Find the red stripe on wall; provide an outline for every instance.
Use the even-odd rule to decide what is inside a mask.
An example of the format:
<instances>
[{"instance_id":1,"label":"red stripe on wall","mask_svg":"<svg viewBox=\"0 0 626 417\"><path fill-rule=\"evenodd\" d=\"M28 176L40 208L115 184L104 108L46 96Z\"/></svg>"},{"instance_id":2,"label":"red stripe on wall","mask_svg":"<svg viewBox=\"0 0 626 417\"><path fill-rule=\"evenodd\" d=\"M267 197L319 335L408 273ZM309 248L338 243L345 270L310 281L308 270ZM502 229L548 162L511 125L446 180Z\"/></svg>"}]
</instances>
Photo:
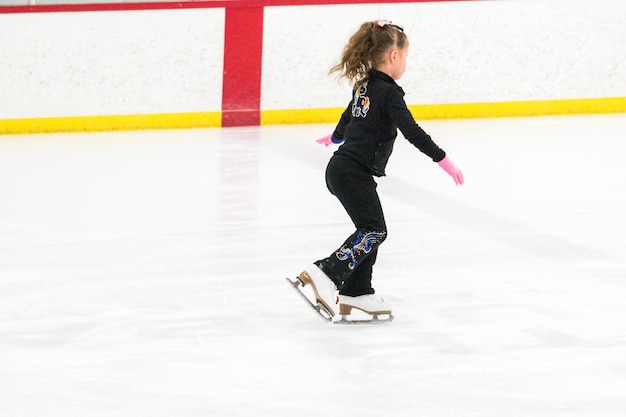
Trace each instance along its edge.
<instances>
[{"instance_id":1,"label":"red stripe on wall","mask_svg":"<svg viewBox=\"0 0 626 417\"><path fill-rule=\"evenodd\" d=\"M226 9L222 105L222 126L226 127L233 126L260 125L260 117L261 77L263 37L263 7Z\"/></svg>"}]
</instances>

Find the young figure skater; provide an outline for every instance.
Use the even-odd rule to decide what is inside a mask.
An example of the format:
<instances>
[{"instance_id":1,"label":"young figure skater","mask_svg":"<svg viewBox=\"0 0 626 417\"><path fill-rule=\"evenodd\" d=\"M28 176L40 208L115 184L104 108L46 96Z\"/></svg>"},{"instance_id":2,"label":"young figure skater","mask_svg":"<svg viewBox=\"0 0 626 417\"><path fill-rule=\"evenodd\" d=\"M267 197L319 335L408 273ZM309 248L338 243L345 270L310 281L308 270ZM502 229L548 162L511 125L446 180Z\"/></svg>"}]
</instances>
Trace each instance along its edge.
<instances>
[{"instance_id":1,"label":"young figure skater","mask_svg":"<svg viewBox=\"0 0 626 417\"><path fill-rule=\"evenodd\" d=\"M330 70L354 84L352 99L340 119L333 133L316 141L323 145L342 144L330 159L326 172L326 181L329 191L338 198L357 229L341 246L328 257L314 262L297 277L305 285L311 285L316 298L328 311L332 317L338 313L346 315L356 308L377 317L378 313L391 315L391 307L383 298L376 295L372 285L372 268L376 260L378 247L387 238L387 229L374 178L383 176L399 128L406 139L451 175L457 185L464 184L461 172L415 121L404 100L404 91L395 83L405 72L409 42L403 28L388 21L364 22L344 48L340 62Z\"/></svg>"}]
</instances>

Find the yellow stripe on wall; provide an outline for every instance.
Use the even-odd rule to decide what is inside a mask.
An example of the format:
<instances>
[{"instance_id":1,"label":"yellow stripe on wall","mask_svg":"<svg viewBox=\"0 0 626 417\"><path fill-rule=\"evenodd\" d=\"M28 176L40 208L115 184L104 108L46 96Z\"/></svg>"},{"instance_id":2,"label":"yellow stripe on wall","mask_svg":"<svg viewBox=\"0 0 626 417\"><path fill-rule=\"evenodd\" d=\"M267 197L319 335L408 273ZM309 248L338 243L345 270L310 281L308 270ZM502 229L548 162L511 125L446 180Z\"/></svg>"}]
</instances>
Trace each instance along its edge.
<instances>
[{"instance_id":1,"label":"yellow stripe on wall","mask_svg":"<svg viewBox=\"0 0 626 417\"><path fill-rule=\"evenodd\" d=\"M478 118L514 117L559 115L621 113L626 112L626 97L613 97L609 98L573 99L524 101L473 103L431 104L415 105L408 106L416 120L439 119ZM345 108L316 108L314 109L277 110L267 110L261 112L261 125L286 124L321 123L336 123Z\"/></svg>"},{"instance_id":2,"label":"yellow stripe on wall","mask_svg":"<svg viewBox=\"0 0 626 417\"><path fill-rule=\"evenodd\" d=\"M221 127L221 112L197 112L195 113L177 113L130 115L58 117L46 118L0 119L0 134L38 133L98 131L165 129L202 128ZM511 117L532 116L588 114L626 113L626 97L611 97L605 98L549 100L476 103L437 104L408 105L416 120L439 119ZM332 123L336 123L343 112L344 108L315 108L311 109L267 110L261 111L261 125Z\"/></svg>"},{"instance_id":3,"label":"yellow stripe on wall","mask_svg":"<svg viewBox=\"0 0 626 417\"><path fill-rule=\"evenodd\" d=\"M480 103L444 104L422 105L410 105L410 109L416 119L441 119L464 118L486 118L509 117L588 114L626 113L626 97L612 97L609 98L571 99L502 102Z\"/></svg>"},{"instance_id":4,"label":"yellow stripe on wall","mask_svg":"<svg viewBox=\"0 0 626 417\"><path fill-rule=\"evenodd\" d=\"M340 117L345 108L315 108L311 109L279 110L261 110L261 125L299 124L333 123L336 123Z\"/></svg>"},{"instance_id":5,"label":"yellow stripe on wall","mask_svg":"<svg viewBox=\"0 0 626 417\"><path fill-rule=\"evenodd\" d=\"M0 119L0 134L44 133L63 132L88 132L124 130L173 129L208 127L221 127L221 112L197 112L193 113L140 114L136 115L79 116L71 117L33 118L11 119Z\"/></svg>"}]
</instances>

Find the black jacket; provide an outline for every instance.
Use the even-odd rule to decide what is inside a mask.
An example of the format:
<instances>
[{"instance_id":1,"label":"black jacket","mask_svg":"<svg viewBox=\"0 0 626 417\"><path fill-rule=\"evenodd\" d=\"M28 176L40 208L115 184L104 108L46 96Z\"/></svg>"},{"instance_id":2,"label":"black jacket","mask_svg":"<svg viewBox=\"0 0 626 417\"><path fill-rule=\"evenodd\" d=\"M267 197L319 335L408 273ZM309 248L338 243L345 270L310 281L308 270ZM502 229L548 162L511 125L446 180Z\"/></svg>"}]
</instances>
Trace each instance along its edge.
<instances>
[{"instance_id":1,"label":"black jacket","mask_svg":"<svg viewBox=\"0 0 626 417\"><path fill-rule=\"evenodd\" d=\"M423 153L432 158L434 162L438 162L445 157L445 152L434 143L431 138L415 121L404 100L404 92L391 77L384 73L376 70L370 70L368 80L358 90L353 91L353 98L343 114L333 134L334 138L345 141L333 155L338 158L345 158L358 162L374 176L384 176L387 163L393 149L393 145L399 129L408 141L418 148Z\"/></svg>"}]
</instances>

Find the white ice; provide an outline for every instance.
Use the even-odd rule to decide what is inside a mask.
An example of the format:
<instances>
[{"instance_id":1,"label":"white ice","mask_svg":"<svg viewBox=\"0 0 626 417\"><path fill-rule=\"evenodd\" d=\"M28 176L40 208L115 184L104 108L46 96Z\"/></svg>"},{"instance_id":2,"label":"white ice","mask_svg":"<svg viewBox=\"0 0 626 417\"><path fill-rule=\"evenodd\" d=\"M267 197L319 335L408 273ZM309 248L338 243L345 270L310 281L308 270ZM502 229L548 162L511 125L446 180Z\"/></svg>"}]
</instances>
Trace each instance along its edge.
<instances>
[{"instance_id":1,"label":"white ice","mask_svg":"<svg viewBox=\"0 0 626 417\"><path fill-rule=\"evenodd\" d=\"M389 230L375 269L374 287L394 305L395 322L379 326L342 326L326 324L312 313L285 282L315 260L329 255L353 230L347 215L325 188L324 169L332 150L319 146L313 140L331 131L332 125L9 136L0 137L0 415L9 417L58 416L141 416L403 417L626 416L626 166L626 115L442 121L420 123L465 173L466 185L459 187L435 164L399 137L385 177L378 181Z\"/></svg>"}]
</instances>

